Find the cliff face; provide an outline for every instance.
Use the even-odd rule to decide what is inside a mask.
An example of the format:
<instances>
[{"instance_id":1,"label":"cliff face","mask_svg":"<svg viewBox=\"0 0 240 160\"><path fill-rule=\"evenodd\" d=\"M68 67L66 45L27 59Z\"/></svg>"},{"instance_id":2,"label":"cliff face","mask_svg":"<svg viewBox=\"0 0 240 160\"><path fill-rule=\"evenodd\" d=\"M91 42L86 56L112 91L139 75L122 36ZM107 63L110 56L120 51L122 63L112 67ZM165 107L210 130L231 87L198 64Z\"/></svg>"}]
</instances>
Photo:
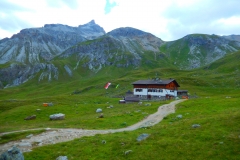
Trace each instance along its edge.
<instances>
[{"instance_id":1,"label":"cliff face","mask_svg":"<svg viewBox=\"0 0 240 160\"><path fill-rule=\"evenodd\" d=\"M89 22L89 23L75 27L71 27L66 25L58 24L47 24L41 28L36 28L24 29L20 31L20 33L14 35L10 38L6 38L0 41L0 80L2 84L9 86L18 85L32 78L38 72L42 71L39 80L40 80L44 77L48 77L48 79L57 79L58 75L58 68L54 66L51 62L52 59L61 53L68 48L80 42L97 38L105 34L103 28L98 25L93 21ZM9 63L9 65L3 65ZM1 67L1 63L3 67Z\"/></svg>"},{"instance_id":2,"label":"cliff face","mask_svg":"<svg viewBox=\"0 0 240 160\"><path fill-rule=\"evenodd\" d=\"M160 50L170 57L175 66L179 67L181 69L192 69L200 67L206 65L215 61L223 57L228 53L237 52L240 48L240 42L236 41L233 41L220 36L214 35L194 34L192 35L188 35L178 40L170 42L167 42L163 45L162 45Z\"/></svg>"},{"instance_id":3,"label":"cliff face","mask_svg":"<svg viewBox=\"0 0 240 160\"><path fill-rule=\"evenodd\" d=\"M23 63L26 64L33 64L41 62L49 61L57 55L61 54L65 50L70 47L80 42L88 40L94 39L105 34L105 31L93 21L92 21L84 25L81 25L77 27L71 27L66 25L56 24L48 24L41 28L33 28L21 30L20 33L14 35L9 39L4 39L0 41L0 65L10 61Z\"/></svg>"},{"instance_id":4,"label":"cliff face","mask_svg":"<svg viewBox=\"0 0 240 160\"><path fill-rule=\"evenodd\" d=\"M25 29L10 38L0 39L0 88L12 86L16 86L35 78L40 82L44 79L48 81L57 80L62 76L74 77L74 74L78 73L80 69L86 69L92 72L98 72L104 67L108 66L121 67L130 67L134 68L143 67L147 67L151 68L158 67L174 67L180 69L191 69L200 67L211 63L223 57L227 54L240 50L240 42L227 37L223 37L215 35L194 34L186 36L178 40L169 42L165 42L153 35L131 27L119 28L107 33L98 25L94 21L75 27L59 24L48 24L41 28L35 28Z\"/></svg>"},{"instance_id":5,"label":"cliff face","mask_svg":"<svg viewBox=\"0 0 240 160\"><path fill-rule=\"evenodd\" d=\"M163 42L162 40L149 33L144 32L133 28L120 28L114 30L110 32L98 39L91 41L84 42L77 45L68 49L59 56L59 58L66 58L73 55L77 57L77 61L83 66L81 67L86 67L94 71L98 71L104 66L113 65L117 67L125 67L134 66L136 67L140 65L143 59L142 57L146 51L155 52L159 52L159 49L158 49Z\"/></svg>"}]
</instances>

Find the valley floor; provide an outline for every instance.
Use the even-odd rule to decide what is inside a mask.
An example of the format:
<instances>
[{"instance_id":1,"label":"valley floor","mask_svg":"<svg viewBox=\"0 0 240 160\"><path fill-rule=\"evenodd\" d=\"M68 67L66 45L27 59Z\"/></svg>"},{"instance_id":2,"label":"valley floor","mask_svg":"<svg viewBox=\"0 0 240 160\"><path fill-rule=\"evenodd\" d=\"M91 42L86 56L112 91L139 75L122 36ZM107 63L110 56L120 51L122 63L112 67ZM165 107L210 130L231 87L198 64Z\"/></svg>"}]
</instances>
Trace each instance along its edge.
<instances>
[{"instance_id":1,"label":"valley floor","mask_svg":"<svg viewBox=\"0 0 240 160\"><path fill-rule=\"evenodd\" d=\"M14 145L18 147L22 152L28 152L32 150L33 148L51 144L55 144L57 143L64 142L72 140L76 138L80 138L86 136L93 136L97 134L109 134L117 132L130 131L137 130L135 129L142 128L152 126L160 122L167 115L175 112L175 105L185 100L182 100L184 99L180 100L179 100L171 102L170 104L166 104L159 107L157 112L153 114L150 115L143 120L131 126L124 128L119 129L97 130L74 129L63 129L55 128L49 129L51 128L46 128L46 132L44 132L38 135L34 135L28 138L16 141L15 141L0 145L0 153L1 153L9 149ZM1 135L12 133L15 133L13 132L8 132L4 133L1 133ZM17 132L21 132L19 131L14 131Z\"/></svg>"}]
</instances>

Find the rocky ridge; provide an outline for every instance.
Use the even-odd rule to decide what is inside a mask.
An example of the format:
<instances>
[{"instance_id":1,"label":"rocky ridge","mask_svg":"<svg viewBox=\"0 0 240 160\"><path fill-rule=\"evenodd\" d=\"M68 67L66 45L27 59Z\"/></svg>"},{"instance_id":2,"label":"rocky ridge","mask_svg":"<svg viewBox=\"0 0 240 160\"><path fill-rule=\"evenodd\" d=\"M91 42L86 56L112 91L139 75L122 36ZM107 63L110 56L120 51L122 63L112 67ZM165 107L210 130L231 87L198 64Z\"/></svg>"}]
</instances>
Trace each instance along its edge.
<instances>
[{"instance_id":1,"label":"rocky ridge","mask_svg":"<svg viewBox=\"0 0 240 160\"><path fill-rule=\"evenodd\" d=\"M134 28L128 27L117 28L112 31L105 33L104 29L98 25L94 21L75 27L59 24L47 24L43 27L37 28L24 29L10 38L0 39L0 88L4 88L19 85L32 79L37 76L38 81L47 80L47 81L58 80L62 74L72 77L77 73L79 68L86 69L92 72L98 72L104 67L108 66L123 67L130 67L137 68L143 66L150 66L153 64L156 66L164 66L162 62L168 62L167 66L174 66L179 69L191 69L200 67L211 63L225 56L226 54L238 51L240 48L240 42L228 37L213 35L196 34L188 35L176 41L165 42L153 35ZM59 61L66 63L59 66Z\"/></svg>"}]
</instances>

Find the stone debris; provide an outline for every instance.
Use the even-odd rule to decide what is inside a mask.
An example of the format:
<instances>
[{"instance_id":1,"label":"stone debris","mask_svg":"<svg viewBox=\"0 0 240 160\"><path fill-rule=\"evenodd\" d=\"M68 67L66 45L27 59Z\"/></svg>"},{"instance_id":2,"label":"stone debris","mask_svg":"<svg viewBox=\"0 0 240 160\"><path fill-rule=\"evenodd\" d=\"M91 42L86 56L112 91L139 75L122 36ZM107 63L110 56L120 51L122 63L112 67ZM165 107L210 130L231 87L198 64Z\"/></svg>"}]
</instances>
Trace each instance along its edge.
<instances>
[{"instance_id":1,"label":"stone debris","mask_svg":"<svg viewBox=\"0 0 240 160\"><path fill-rule=\"evenodd\" d=\"M151 103L146 103L145 106L151 106Z\"/></svg>"},{"instance_id":2,"label":"stone debris","mask_svg":"<svg viewBox=\"0 0 240 160\"><path fill-rule=\"evenodd\" d=\"M113 105L111 105L107 107L107 108L111 109L109 108L113 108Z\"/></svg>"},{"instance_id":3,"label":"stone debris","mask_svg":"<svg viewBox=\"0 0 240 160\"><path fill-rule=\"evenodd\" d=\"M65 118L65 114L59 113L58 114L54 114L49 116L50 120L64 120Z\"/></svg>"},{"instance_id":4,"label":"stone debris","mask_svg":"<svg viewBox=\"0 0 240 160\"><path fill-rule=\"evenodd\" d=\"M101 113L98 118L104 118L104 114L102 113Z\"/></svg>"},{"instance_id":5,"label":"stone debris","mask_svg":"<svg viewBox=\"0 0 240 160\"><path fill-rule=\"evenodd\" d=\"M98 113L102 112L102 109L100 108L99 107L96 111L96 113Z\"/></svg>"},{"instance_id":6,"label":"stone debris","mask_svg":"<svg viewBox=\"0 0 240 160\"><path fill-rule=\"evenodd\" d=\"M74 129L57 129L45 128L46 132L37 135L33 135L31 138L22 140L22 141L17 143L15 142L10 142L3 145L0 144L0 149L1 147L0 153L4 152L5 151L14 145L18 147L22 152L26 152L31 151L31 149L35 147L48 145L51 144L55 144L60 142L64 142L85 136L93 136L97 134L106 134L120 132L127 131L131 131L136 129L141 128L142 125L147 126L151 125L151 126L159 122L163 119L163 117L173 112L174 110L175 104L179 103L180 102L184 100L178 100L180 101L175 101L170 103L170 104L164 106L164 109L159 109L158 112L148 116L140 122L131 126L124 128L116 129L100 130L96 130ZM126 155L130 153L132 151L126 151ZM122 123L126 126L126 122ZM123 143L121 143L121 145L126 145ZM163 108L162 105L161 108ZM104 143L104 141L101 142Z\"/></svg>"},{"instance_id":7,"label":"stone debris","mask_svg":"<svg viewBox=\"0 0 240 160\"><path fill-rule=\"evenodd\" d=\"M23 120L32 120L36 119L36 115L32 115L27 117Z\"/></svg>"},{"instance_id":8,"label":"stone debris","mask_svg":"<svg viewBox=\"0 0 240 160\"><path fill-rule=\"evenodd\" d=\"M193 123L192 128L199 128L201 126L198 124L194 124Z\"/></svg>"},{"instance_id":9,"label":"stone debris","mask_svg":"<svg viewBox=\"0 0 240 160\"><path fill-rule=\"evenodd\" d=\"M128 150L123 153L126 155L127 155L131 153L132 151L133 150Z\"/></svg>"},{"instance_id":10,"label":"stone debris","mask_svg":"<svg viewBox=\"0 0 240 160\"><path fill-rule=\"evenodd\" d=\"M17 145L20 147L32 147L32 144L28 142L22 142Z\"/></svg>"},{"instance_id":11,"label":"stone debris","mask_svg":"<svg viewBox=\"0 0 240 160\"><path fill-rule=\"evenodd\" d=\"M179 119L180 119L184 116L180 115L175 116Z\"/></svg>"},{"instance_id":12,"label":"stone debris","mask_svg":"<svg viewBox=\"0 0 240 160\"><path fill-rule=\"evenodd\" d=\"M139 135L137 139L138 142L142 141L143 140L144 140L149 137L149 134L144 133L140 135Z\"/></svg>"},{"instance_id":13,"label":"stone debris","mask_svg":"<svg viewBox=\"0 0 240 160\"><path fill-rule=\"evenodd\" d=\"M29 134L31 135L26 136L26 138L30 138L34 135L33 134Z\"/></svg>"},{"instance_id":14,"label":"stone debris","mask_svg":"<svg viewBox=\"0 0 240 160\"><path fill-rule=\"evenodd\" d=\"M102 144L106 144L106 140L102 140Z\"/></svg>"},{"instance_id":15,"label":"stone debris","mask_svg":"<svg viewBox=\"0 0 240 160\"><path fill-rule=\"evenodd\" d=\"M42 110L40 109L36 109L37 112L40 112Z\"/></svg>"},{"instance_id":16,"label":"stone debris","mask_svg":"<svg viewBox=\"0 0 240 160\"><path fill-rule=\"evenodd\" d=\"M60 156L55 159L57 160L68 160L67 156Z\"/></svg>"},{"instance_id":17,"label":"stone debris","mask_svg":"<svg viewBox=\"0 0 240 160\"><path fill-rule=\"evenodd\" d=\"M24 160L24 157L21 151L15 146L12 147L12 148L6 151L0 155L0 160Z\"/></svg>"}]
</instances>

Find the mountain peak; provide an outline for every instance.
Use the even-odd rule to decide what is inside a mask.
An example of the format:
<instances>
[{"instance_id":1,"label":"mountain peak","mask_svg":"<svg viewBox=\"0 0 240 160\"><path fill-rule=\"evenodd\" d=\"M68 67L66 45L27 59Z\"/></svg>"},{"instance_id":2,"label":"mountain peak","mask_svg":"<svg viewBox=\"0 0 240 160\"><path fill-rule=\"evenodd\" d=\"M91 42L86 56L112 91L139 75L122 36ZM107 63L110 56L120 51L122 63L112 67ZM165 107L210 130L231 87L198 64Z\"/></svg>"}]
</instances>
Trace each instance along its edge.
<instances>
[{"instance_id":1,"label":"mountain peak","mask_svg":"<svg viewBox=\"0 0 240 160\"><path fill-rule=\"evenodd\" d=\"M125 37L132 36L139 36L147 34L146 32L133 28L129 27L120 27L122 28L118 28L113 30L108 33L110 35L116 37L121 36Z\"/></svg>"},{"instance_id":2,"label":"mountain peak","mask_svg":"<svg viewBox=\"0 0 240 160\"><path fill-rule=\"evenodd\" d=\"M96 24L95 21L96 20L92 20L86 24L91 24L92 25Z\"/></svg>"}]
</instances>

